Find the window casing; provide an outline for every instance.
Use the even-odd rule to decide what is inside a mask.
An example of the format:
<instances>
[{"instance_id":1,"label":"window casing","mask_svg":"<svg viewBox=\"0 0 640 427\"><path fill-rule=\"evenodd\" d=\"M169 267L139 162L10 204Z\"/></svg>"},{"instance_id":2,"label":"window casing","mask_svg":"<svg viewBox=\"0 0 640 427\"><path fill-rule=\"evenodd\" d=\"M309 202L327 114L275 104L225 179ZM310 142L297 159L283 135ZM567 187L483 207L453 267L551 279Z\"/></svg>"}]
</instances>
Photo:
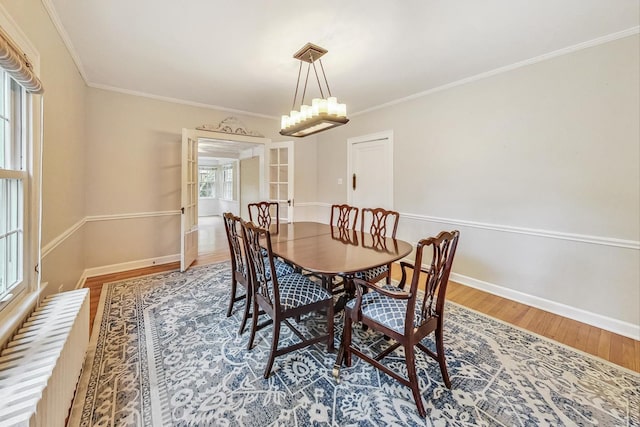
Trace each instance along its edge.
<instances>
[{"instance_id":1,"label":"window casing","mask_svg":"<svg viewBox=\"0 0 640 427\"><path fill-rule=\"evenodd\" d=\"M234 185L233 176L233 167L232 163L227 165L224 165L222 170L223 174L222 180L223 182L222 194L222 198L228 200L233 200L233 183Z\"/></svg>"},{"instance_id":2,"label":"window casing","mask_svg":"<svg viewBox=\"0 0 640 427\"><path fill-rule=\"evenodd\" d=\"M216 185L217 181L217 175L218 171L217 167L211 166L199 165L199 198L213 198L217 197Z\"/></svg>"},{"instance_id":3,"label":"window casing","mask_svg":"<svg viewBox=\"0 0 640 427\"><path fill-rule=\"evenodd\" d=\"M29 256L29 244L27 239L29 206L27 202L29 191L29 173L27 165L27 141L26 134L28 113L26 114L27 103L25 90L12 79L4 70L0 69L0 260L0 309L24 289L27 276L26 267Z\"/></svg>"}]
</instances>

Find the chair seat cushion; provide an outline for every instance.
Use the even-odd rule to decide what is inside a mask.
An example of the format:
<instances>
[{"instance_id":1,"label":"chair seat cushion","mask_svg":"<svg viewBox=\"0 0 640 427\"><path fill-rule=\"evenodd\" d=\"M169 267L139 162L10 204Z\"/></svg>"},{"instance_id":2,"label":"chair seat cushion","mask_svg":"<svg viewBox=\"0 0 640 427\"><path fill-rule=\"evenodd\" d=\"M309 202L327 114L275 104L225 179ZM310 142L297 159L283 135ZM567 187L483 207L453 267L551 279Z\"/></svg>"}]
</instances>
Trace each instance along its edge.
<instances>
[{"instance_id":1,"label":"chair seat cushion","mask_svg":"<svg viewBox=\"0 0 640 427\"><path fill-rule=\"evenodd\" d=\"M404 334L405 330L405 321L408 301L392 298L374 291L370 291L363 295L361 307L362 316L370 319L400 334ZM414 327L417 327L421 321L421 316L419 304L416 304L414 312ZM345 305L348 309L353 310L357 299L352 299ZM389 290L399 291L397 287L392 288L389 286L384 286Z\"/></svg>"},{"instance_id":2,"label":"chair seat cushion","mask_svg":"<svg viewBox=\"0 0 640 427\"><path fill-rule=\"evenodd\" d=\"M295 272L295 270L292 266L281 260L274 258L274 265L276 272L276 276L279 278L291 274ZM271 276L268 256L267 258L263 258L267 280L270 280Z\"/></svg>"},{"instance_id":3,"label":"chair seat cushion","mask_svg":"<svg viewBox=\"0 0 640 427\"><path fill-rule=\"evenodd\" d=\"M282 308L286 310L295 308L325 300L332 299L332 294L321 286L310 280L305 276L299 273L294 273L278 278L280 297L280 301Z\"/></svg>"},{"instance_id":4,"label":"chair seat cushion","mask_svg":"<svg viewBox=\"0 0 640 427\"><path fill-rule=\"evenodd\" d=\"M382 266L376 267L363 271L355 273L354 277L360 279L370 282L371 281L382 274L387 273L389 270L387 264Z\"/></svg>"}]
</instances>

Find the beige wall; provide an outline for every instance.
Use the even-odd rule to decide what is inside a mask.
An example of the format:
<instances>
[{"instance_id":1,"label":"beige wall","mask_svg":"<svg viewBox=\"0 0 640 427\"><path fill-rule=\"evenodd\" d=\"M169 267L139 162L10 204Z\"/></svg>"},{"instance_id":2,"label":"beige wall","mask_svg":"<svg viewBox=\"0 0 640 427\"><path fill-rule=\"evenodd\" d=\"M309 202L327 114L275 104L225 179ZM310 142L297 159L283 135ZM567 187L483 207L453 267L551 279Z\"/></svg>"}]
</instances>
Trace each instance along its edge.
<instances>
[{"instance_id":1,"label":"beige wall","mask_svg":"<svg viewBox=\"0 0 640 427\"><path fill-rule=\"evenodd\" d=\"M639 104L639 39L637 35L572 53L354 117L349 125L318 135L318 202L325 203L341 202L347 199L346 187L337 185L337 178L345 178L347 167L347 138L388 130L394 131L394 177L395 209L405 214L398 233L412 241L443 228L461 228L462 236L454 271L467 277L470 283L558 310L584 310L637 327L640 322L640 258L638 250L562 239L562 233L602 237L608 243L616 239L640 241ZM511 227L542 232L530 235L504 230ZM463 227L461 221L472 221L473 227ZM486 224L495 225L492 230L479 227ZM552 237L540 236L550 230Z\"/></svg>"},{"instance_id":2,"label":"beige wall","mask_svg":"<svg viewBox=\"0 0 640 427\"><path fill-rule=\"evenodd\" d=\"M206 124L216 124L232 114L227 112L161 101L104 90L90 88L87 97L87 167L85 171L86 190L85 209L88 217L107 215L125 215L176 211L180 209L181 133L182 128L193 128ZM109 221L92 221L86 225L86 267L90 268L177 254L180 250L179 230L179 215L144 219L121 219ZM250 129L261 133L267 137L273 137L277 129L277 120L236 115ZM112 244L105 246L101 244L101 239L107 236ZM147 231L140 233L140 226ZM133 240L129 236L139 236Z\"/></svg>"},{"instance_id":3,"label":"beige wall","mask_svg":"<svg viewBox=\"0 0 640 427\"><path fill-rule=\"evenodd\" d=\"M72 59L58 34L41 2L37 0L0 1L40 54L40 77L45 87L44 102L44 125L42 193L42 245L45 247L84 217L85 192L84 187L85 149L85 97L87 89ZM74 237L57 246L55 251L45 257L42 263L42 280L54 284L48 291L57 290L60 283L74 287L84 268L80 261L84 243L82 227Z\"/></svg>"}]
</instances>

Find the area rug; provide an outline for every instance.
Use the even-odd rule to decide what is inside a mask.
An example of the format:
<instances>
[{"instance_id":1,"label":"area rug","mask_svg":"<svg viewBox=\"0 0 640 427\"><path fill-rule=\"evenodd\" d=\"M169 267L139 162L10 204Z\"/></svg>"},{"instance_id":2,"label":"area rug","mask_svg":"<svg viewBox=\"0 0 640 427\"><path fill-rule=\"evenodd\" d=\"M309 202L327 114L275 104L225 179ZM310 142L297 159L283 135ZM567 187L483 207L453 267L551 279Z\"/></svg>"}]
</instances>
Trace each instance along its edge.
<instances>
[{"instance_id":1,"label":"area rug","mask_svg":"<svg viewBox=\"0 0 640 427\"><path fill-rule=\"evenodd\" d=\"M428 417L420 419L409 389L355 357L352 368L342 368L340 383L335 383L331 371L336 355L327 353L324 345L317 345L276 358L272 375L266 381L262 376L270 345L271 326L258 332L255 349L247 351L248 332L237 334L242 307L240 303L232 317L226 318L230 279L229 262L193 268L184 273L168 272L105 284L86 362L68 426L388 426L435 426L456 425L517 426L560 425L640 426L640 375L451 303L446 308L445 346L452 389L444 387L437 362L418 355L418 371ZM383 336L355 327L354 338L363 348L388 346ZM321 333L326 327L320 316L301 319L300 325L311 333ZM401 354L392 354L386 364L403 370ZM284 327L281 344L298 340ZM340 336L342 317L336 316L336 346Z\"/></svg>"}]
</instances>

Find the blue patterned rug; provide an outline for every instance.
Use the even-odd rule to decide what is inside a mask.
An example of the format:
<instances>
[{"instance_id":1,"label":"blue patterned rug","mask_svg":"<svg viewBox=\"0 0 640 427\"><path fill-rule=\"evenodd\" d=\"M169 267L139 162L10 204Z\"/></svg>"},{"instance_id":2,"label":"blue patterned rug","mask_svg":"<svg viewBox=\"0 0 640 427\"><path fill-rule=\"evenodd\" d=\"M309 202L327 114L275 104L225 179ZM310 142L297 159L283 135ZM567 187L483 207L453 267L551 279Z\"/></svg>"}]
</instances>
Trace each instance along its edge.
<instances>
[{"instance_id":1,"label":"blue patterned rug","mask_svg":"<svg viewBox=\"0 0 640 427\"><path fill-rule=\"evenodd\" d=\"M425 420L419 417L409 389L355 357L352 368L343 368L339 385L330 374L336 355L326 353L324 345L313 346L275 359L273 375L266 381L261 377L269 352L271 327L258 332L254 350L245 350L249 334L237 335L242 303L231 318L226 317L230 277L229 263L190 268L186 273L170 272L105 284L88 355L68 426L321 426L494 425L513 426L563 425L640 426L640 375L634 373L451 303L447 305L445 343L452 390L444 387L437 363L417 352L421 388L428 416ZM388 345L381 336L354 327L355 341L376 347ZM307 317L300 324L312 332L326 328L320 317ZM402 370L402 357L387 357L388 364ZM285 327L280 342L298 340ZM341 331L342 317L336 316L336 345Z\"/></svg>"}]
</instances>

